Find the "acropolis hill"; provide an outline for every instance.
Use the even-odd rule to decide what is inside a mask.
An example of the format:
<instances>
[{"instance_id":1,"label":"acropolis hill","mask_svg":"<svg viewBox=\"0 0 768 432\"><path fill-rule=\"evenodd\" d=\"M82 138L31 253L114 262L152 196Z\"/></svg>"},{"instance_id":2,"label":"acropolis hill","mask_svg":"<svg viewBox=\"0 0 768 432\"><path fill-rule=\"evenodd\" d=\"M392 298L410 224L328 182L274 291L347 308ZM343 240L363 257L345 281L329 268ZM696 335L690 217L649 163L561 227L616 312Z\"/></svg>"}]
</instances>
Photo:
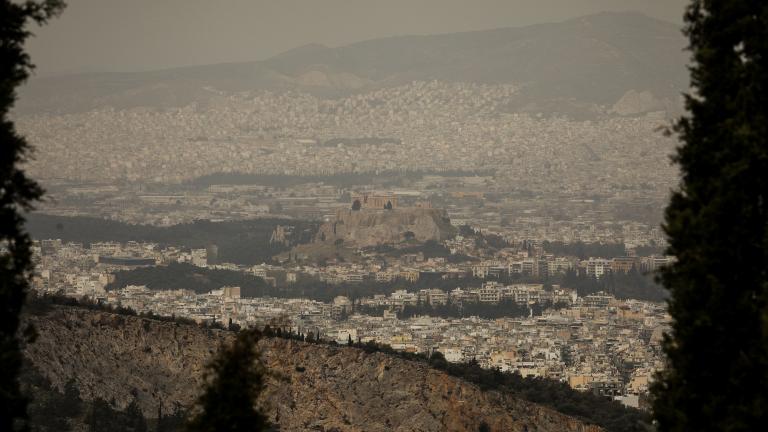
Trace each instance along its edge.
<instances>
[{"instance_id":1,"label":"acropolis hill","mask_svg":"<svg viewBox=\"0 0 768 432\"><path fill-rule=\"evenodd\" d=\"M423 242L431 240L442 241L455 235L455 228L451 225L447 214L444 210L431 208L427 206L415 207L399 207L396 198L385 195L354 195L351 209L341 209L336 212L335 219L322 225L316 237L316 242L327 243L335 243L341 239L346 246L366 247L387 244L395 244L408 240Z\"/></svg>"}]
</instances>

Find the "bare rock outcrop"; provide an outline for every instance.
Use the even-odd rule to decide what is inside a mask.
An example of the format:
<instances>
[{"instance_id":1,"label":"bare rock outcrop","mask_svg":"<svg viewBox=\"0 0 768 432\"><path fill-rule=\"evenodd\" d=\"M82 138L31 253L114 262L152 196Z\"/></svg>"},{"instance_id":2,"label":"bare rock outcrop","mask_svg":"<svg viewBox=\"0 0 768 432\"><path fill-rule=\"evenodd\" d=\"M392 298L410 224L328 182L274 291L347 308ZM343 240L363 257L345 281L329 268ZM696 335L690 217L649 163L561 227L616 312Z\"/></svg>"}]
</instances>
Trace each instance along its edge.
<instances>
[{"instance_id":1,"label":"bare rock outcrop","mask_svg":"<svg viewBox=\"0 0 768 432\"><path fill-rule=\"evenodd\" d=\"M493 391L482 391L478 387L424 365L379 353L367 353L363 350L270 338L260 342L266 364L273 375L261 402L272 420L283 431L476 431L483 421L494 431L581 431L596 432L600 429L544 407ZM194 326L70 307L55 307L47 313L28 317L39 333L38 340L25 348L26 358L57 387L61 388L69 379L74 379L84 399L101 398L114 401L123 409L135 398L147 417L155 416L160 405L166 413L178 407L190 407L200 389L204 365L220 344L234 337L231 332L198 328Z\"/></svg>"},{"instance_id":2,"label":"bare rock outcrop","mask_svg":"<svg viewBox=\"0 0 768 432\"><path fill-rule=\"evenodd\" d=\"M612 114L617 114L623 116L627 116L636 115L653 111L660 111L665 109L664 103L655 97L653 93L645 91L628 90L613 106L609 112Z\"/></svg>"},{"instance_id":3,"label":"bare rock outcrop","mask_svg":"<svg viewBox=\"0 0 768 432\"><path fill-rule=\"evenodd\" d=\"M338 210L334 220L321 226L316 238L320 242L328 242L332 243L339 239L343 240L345 244L360 247L399 243L410 238L420 242L432 240L441 241L454 236L456 231L444 210L429 208L397 208L389 210L365 209L358 210L344 209Z\"/></svg>"}]
</instances>

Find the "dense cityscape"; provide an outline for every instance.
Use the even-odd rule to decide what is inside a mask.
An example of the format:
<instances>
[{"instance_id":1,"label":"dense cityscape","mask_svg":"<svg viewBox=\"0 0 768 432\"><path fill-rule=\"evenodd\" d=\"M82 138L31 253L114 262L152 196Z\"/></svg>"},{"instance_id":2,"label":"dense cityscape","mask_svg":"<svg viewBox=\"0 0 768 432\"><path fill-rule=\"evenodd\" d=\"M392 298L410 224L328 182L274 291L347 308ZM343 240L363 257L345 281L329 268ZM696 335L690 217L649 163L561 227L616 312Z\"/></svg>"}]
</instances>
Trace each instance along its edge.
<instances>
[{"instance_id":1,"label":"dense cityscape","mask_svg":"<svg viewBox=\"0 0 768 432\"><path fill-rule=\"evenodd\" d=\"M637 256L637 247L657 241L646 233L635 232L622 243L622 257L584 257L546 252L540 242L529 240L522 243L461 225L458 234L439 243L431 240L429 248L396 249L346 248L334 243L335 258L318 262L297 252L307 245L298 244L271 263L248 265L221 262L217 245L197 249L138 242L99 242L87 244L57 240L41 240L36 248L38 264L34 287L41 292L93 300L146 313L190 318L196 321L262 327L269 325L341 344L372 341L413 353L441 352L449 362L477 361L483 367L518 372L525 376L542 377L565 381L573 388L617 398L629 406L638 407L647 395L649 379L661 365L659 344L668 319L659 300L645 301L619 287L612 293L603 292L595 283L614 275L651 274L670 260L662 255ZM120 277L142 268L175 268L179 265L251 276L247 287L233 286L182 287L159 280L141 285L128 284ZM388 285L374 294L335 295L332 299L308 289L308 297L292 294L291 285L313 286ZM271 232L270 243L290 243L294 228L287 218ZM562 285L567 274L580 279L581 296L576 286ZM357 210L373 212L409 211L400 207L392 210ZM582 285L588 280L594 284L586 289ZM320 243L316 238L309 246Z\"/></svg>"},{"instance_id":2,"label":"dense cityscape","mask_svg":"<svg viewBox=\"0 0 768 432\"><path fill-rule=\"evenodd\" d=\"M127 182L173 184L216 173L279 174L297 176L394 171L496 171L498 184L534 193L585 195L636 194L664 197L676 174L668 159L674 144L658 130L669 123L666 113L654 105L640 104L624 116L609 112L596 114L594 119L576 120L564 116L511 112L506 106L515 100L515 87L431 81L419 82L335 100L322 100L304 93L262 93L221 96L207 105L164 109L146 108L124 109L110 108L82 113L25 115L18 119L19 129L35 142L39 152L29 169L40 179L101 183Z\"/></svg>"},{"instance_id":3,"label":"dense cityscape","mask_svg":"<svg viewBox=\"0 0 768 432\"><path fill-rule=\"evenodd\" d=\"M247 328L273 328L338 345L374 343L400 351L430 356L438 351L451 363L477 362L481 367L562 382L573 389L617 400L629 407L647 409L650 382L663 364L661 342L668 325L663 293L652 276L672 259L663 254L666 242L659 226L659 209L677 175L668 160L672 142L657 131L668 119L664 111L646 112L649 101L629 95L614 107L600 108L592 120L507 111L506 106L519 90L514 86L433 82L418 82L331 101L296 92L221 94L208 104L164 109L103 109L83 113L22 115L18 125L37 143L40 154L29 166L45 183L50 197L30 223L37 238L35 289L41 293L66 296L144 313ZM223 227L253 220L258 234L233 252L232 240L213 237L189 242L140 234L183 226L199 230L203 220ZM243 247L262 251L242 254Z\"/></svg>"},{"instance_id":4,"label":"dense cityscape","mask_svg":"<svg viewBox=\"0 0 768 432\"><path fill-rule=\"evenodd\" d=\"M765 154L761 83L763 49L707 2L691 2L689 9L633 0L609 7L591 0L559 5L555 13L529 0L474 7L426 0L416 5L310 2L279 15L283 3L235 2L223 8L202 2L168 10L167 3L109 5L125 18L103 17L106 52L90 27L102 7L71 0L72 23L59 0L0 1L4 58L15 70L0 86L1 154L0 296L8 317L2 329L2 367L9 372L0 384L1 429L35 431L188 432L217 430L491 432L639 432L677 430L752 430L764 423L765 297ZM24 44L64 11L66 32L27 52ZM734 2L729 13L758 28L766 15L748 2ZM711 36L719 31L714 23L730 29L725 43ZM77 52L59 42L72 37Z\"/></svg>"},{"instance_id":5,"label":"dense cityscape","mask_svg":"<svg viewBox=\"0 0 768 432\"><path fill-rule=\"evenodd\" d=\"M337 344L376 342L400 351L427 354L438 351L450 362L477 361L482 367L563 381L572 388L614 398L628 406L645 408L650 380L662 364L660 342L668 321L662 301L664 297L651 276L667 262L657 208L674 182L675 171L668 161L672 143L657 130L668 121L664 111L652 112L653 102L632 92L613 107L597 108L594 119L510 112L506 107L520 89L510 85L489 85L422 81L329 101L297 92L220 94L207 104L165 109L104 109L82 113L20 116L19 127L38 144L39 154L29 169L46 183L51 199L40 208L67 231L66 218L90 217L165 228L207 220L222 223L261 219L274 221L268 241L274 256L262 255L263 261L220 261L216 241L197 249L166 242L87 242L53 237L39 241L36 289L154 314L249 327L275 326ZM420 207L444 209L456 235L429 237L429 243L376 237L367 243L338 237L333 245L318 238L317 226L346 222L338 218L358 194L397 199L394 213ZM259 288L232 285L185 287L183 283L128 283L119 276L138 268L168 268L179 263L255 277ZM302 296L296 285L387 285L369 293ZM593 257L569 250L569 245L615 245L612 252ZM295 221L314 222L300 241ZM600 283L616 274L620 280Z\"/></svg>"}]
</instances>

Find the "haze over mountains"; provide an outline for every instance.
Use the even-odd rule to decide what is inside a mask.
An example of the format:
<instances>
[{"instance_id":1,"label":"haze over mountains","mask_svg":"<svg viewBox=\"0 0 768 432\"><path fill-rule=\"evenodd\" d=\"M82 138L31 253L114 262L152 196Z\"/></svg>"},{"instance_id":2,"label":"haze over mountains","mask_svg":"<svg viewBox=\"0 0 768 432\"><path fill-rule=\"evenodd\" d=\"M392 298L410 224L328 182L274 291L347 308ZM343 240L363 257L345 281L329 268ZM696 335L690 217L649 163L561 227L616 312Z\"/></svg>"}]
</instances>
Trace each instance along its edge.
<instances>
[{"instance_id":1,"label":"haze over mountains","mask_svg":"<svg viewBox=\"0 0 768 432\"><path fill-rule=\"evenodd\" d=\"M679 103L680 95L687 87L685 40L676 25L635 13L600 13L557 23L471 32L423 36L404 36L370 40L336 48L314 45L303 46L263 61L197 66L138 73L107 73L72 75L35 79L22 89L17 111L22 114L46 111L74 112L109 106L117 108L182 106L194 102L203 103L220 94L258 90L307 92L320 97L338 97L420 81L471 82L489 84L515 84L523 88L510 103L512 110L568 113L597 105L615 108L620 113L633 103L668 110Z\"/></svg>"}]
</instances>

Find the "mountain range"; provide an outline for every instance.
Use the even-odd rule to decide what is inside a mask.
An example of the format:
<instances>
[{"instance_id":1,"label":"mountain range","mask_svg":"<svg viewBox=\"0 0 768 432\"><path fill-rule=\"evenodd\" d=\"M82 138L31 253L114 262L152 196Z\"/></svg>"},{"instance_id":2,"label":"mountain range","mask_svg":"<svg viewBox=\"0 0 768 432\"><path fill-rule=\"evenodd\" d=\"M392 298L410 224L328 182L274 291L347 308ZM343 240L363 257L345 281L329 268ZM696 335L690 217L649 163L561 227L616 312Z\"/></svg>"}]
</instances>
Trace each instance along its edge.
<instances>
[{"instance_id":1,"label":"mountain range","mask_svg":"<svg viewBox=\"0 0 768 432\"><path fill-rule=\"evenodd\" d=\"M303 46L262 61L194 66L146 72L77 74L33 79L23 90L16 110L21 113L81 111L104 107L129 108L138 106L167 107L206 102L213 97L247 91L301 91L325 98L333 98L406 84L413 81L441 81L515 85L520 87L519 97L511 103L514 107L527 110L558 111L564 106L593 105L612 106L627 96L665 106L679 104L680 96L688 87L684 38L678 26L637 13L601 13L555 23L458 33L421 36L400 36L370 40L339 47L328 47L316 44Z\"/></svg>"}]
</instances>

